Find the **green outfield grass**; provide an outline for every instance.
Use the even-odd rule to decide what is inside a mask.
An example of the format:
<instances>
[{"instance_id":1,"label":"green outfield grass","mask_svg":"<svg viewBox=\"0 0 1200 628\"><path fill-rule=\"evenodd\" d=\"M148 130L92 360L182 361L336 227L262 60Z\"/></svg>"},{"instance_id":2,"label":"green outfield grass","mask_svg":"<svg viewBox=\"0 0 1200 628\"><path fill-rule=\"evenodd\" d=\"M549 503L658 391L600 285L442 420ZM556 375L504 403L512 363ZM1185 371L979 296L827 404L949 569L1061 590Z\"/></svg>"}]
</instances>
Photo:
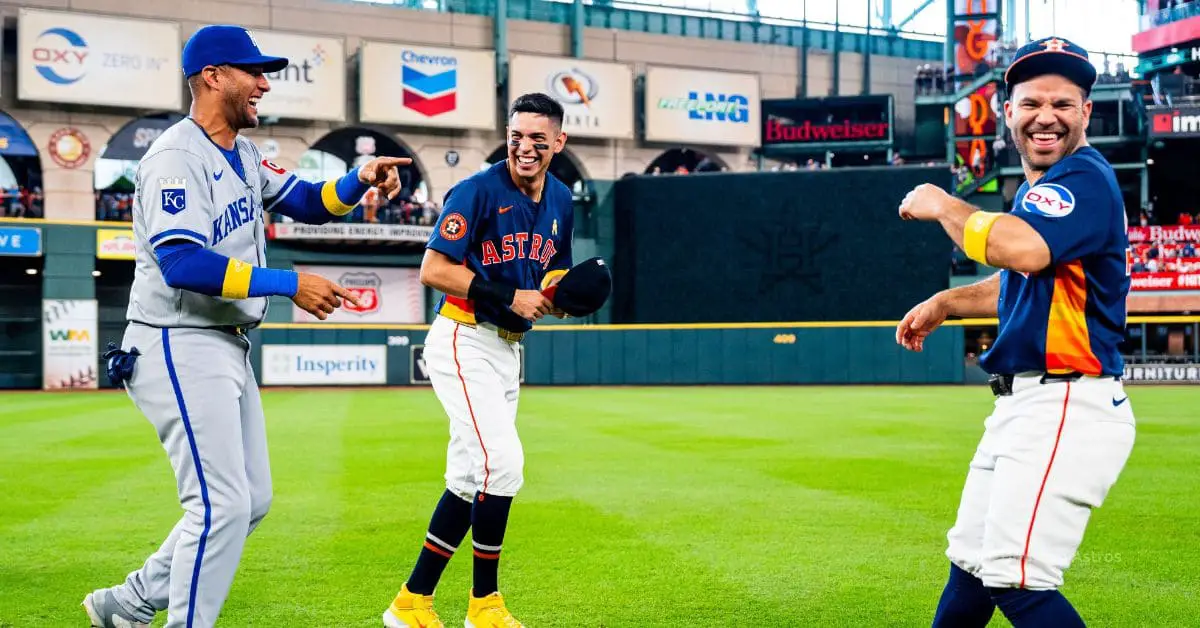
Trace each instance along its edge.
<instances>
[{"instance_id":1,"label":"green outfield grass","mask_svg":"<svg viewBox=\"0 0 1200 628\"><path fill-rule=\"evenodd\" d=\"M596 388L524 390L519 423L527 452L526 487L515 503L501 566L501 587L516 615L532 628L543 626L927 626L946 575L945 538L991 397L982 387L811 387L807 388ZM221 619L221 626L373 627L411 568L442 484L447 425L431 389L269 391L264 391L275 485L274 509L250 540ZM180 514L172 473L152 429L121 393L68 394L0 393L0 627L86 626L79 602L91 589L116 583L153 551ZM1092 626L1194 626L1200 604L1200 569L1200 388L1129 387L1140 427L1134 454L1105 507L1097 512L1064 589ZM454 559L438 591L439 608L448 626L461 626L470 574L470 554Z\"/></svg>"}]
</instances>

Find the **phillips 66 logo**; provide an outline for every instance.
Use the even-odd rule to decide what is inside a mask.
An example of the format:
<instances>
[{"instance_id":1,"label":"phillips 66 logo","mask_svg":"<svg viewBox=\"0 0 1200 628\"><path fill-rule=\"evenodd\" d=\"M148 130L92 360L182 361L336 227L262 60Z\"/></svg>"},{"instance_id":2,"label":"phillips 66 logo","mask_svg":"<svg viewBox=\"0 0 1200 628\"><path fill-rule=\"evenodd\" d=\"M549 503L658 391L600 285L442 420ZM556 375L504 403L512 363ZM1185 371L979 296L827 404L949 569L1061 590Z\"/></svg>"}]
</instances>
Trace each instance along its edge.
<instances>
[{"instance_id":1,"label":"phillips 66 logo","mask_svg":"<svg viewBox=\"0 0 1200 628\"><path fill-rule=\"evenodd\" d=\"M343 274L339 279L338 283L354 294L360 303L359 307L349 302L344 303L344 308L349 312L361 315L379 311L381 303L382 280L377 274L369 272L351 272Z\"/></svg>"}]
</instances>

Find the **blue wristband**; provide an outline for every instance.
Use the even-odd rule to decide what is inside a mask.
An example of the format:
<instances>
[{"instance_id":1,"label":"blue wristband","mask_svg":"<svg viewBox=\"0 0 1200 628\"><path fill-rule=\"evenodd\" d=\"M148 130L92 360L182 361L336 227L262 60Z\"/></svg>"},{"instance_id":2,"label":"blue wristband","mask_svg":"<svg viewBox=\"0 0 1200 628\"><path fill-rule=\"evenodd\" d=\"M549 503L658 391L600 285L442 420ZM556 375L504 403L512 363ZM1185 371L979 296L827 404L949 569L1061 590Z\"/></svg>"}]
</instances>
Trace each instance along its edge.
<instances>
[{"instance_id":1,"label":"blue wristband","mask_svg":"<svg viewBox=\"0 0 1200 628\"><path fill-rule=\"evenodd\" d=\"M293 297L298 289L298 273L288 270L261 267L257 267L252 270L249 289L249 297L254 297L278 295Z\"/></svg>"}]
</instances>

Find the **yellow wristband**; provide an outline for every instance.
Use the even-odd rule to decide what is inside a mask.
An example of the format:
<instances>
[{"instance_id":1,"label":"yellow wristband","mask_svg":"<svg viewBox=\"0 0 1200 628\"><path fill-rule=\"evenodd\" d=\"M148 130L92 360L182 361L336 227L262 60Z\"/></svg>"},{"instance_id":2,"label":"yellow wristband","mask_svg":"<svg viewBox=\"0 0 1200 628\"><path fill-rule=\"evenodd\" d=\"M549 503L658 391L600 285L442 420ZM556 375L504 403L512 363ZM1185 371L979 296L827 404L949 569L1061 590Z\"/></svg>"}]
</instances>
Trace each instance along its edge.
<instances>
[{"instance_id":1,"label":"yellow wristband","mask_svg":"<svg viewBox=\"0 0 1200 628\"><path fill-rule=\"evenodd\" d=\"M343 216L349 213L355 208L356 204L345 204L338 196L336 188L337 180L328 180L323 183L321 187L321 196L323 204L327 211L335 216Z\"/></svg>"},{"instance_id":2,"label":"yellow wristband","mask_svg":"<svg viewBox=\"0 0 1200 628\"><path fill-rule=\"evenodd\" d=\"M988 236L996 220L1004 214L993 212L977 211L969 216L966 222L963 237L963 248L967 257L983 264L988 264L986 257Z\"/></svg>"},{"instance_id":3,"label":"yellow wristband","mask_svg":"<svg viewBox=\"0 0 1200 628\"><path fill-rule=\"evenodd\" d=\"M248 297L251 278L254 267L238 259L230 258L227 266L222 288L222 296L231 299L244 299Z\"/></svg>"}]
</instances>

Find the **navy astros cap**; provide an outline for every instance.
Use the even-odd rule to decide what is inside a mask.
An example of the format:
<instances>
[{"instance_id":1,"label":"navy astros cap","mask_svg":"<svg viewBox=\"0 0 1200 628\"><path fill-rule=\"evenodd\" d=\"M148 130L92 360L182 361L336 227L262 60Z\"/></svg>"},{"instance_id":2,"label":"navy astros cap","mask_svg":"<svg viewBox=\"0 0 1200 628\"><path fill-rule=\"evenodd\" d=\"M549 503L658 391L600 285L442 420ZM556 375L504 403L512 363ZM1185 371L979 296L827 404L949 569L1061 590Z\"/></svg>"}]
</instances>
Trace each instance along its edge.
<instances>
[{"instance_id":1,"label":"navy astros cap","mask_svg":"<svg viewBox=\"0 0 1200 628\"><path fill-rule=\"evenodd\" d=\"M1080 46L1061 37L1047 37L1029 43L1018 49L1005 73L1005 80L1010 95L1014 86L1019 83L1046 74L1058 74L1077 84L1089 94L1097 78L1097 71L1090 61L1086 50Z\"/></svg>"},{"instance_id":2,"label":"navy astros cap","mask_svg":"<svg viewBox=\"0 0 1200 628\"><path fill-rule=\"evenodd\" d=\"M543 290L543 295L558 309L573 317L581 317L589 315L599 310L610 296L612 288L611 272L601 257L593 257L571 268L562 277L558 283Z\"/></svg>"},{"instance_id":3,"label":"navy astros cap","mask_svg":"<svg viewBox=\"0 0 1200 628\"><path fill-rule=\"evenodd\" d=\"M182 54L182 64L185 77L190 77L209 65L261 66L265 72L275 72L286 68L289 63L287 58L263 55L248 29L232 25L211 25L202 27L191 36L185 45Z\"/></svg>"}]
</instances>

